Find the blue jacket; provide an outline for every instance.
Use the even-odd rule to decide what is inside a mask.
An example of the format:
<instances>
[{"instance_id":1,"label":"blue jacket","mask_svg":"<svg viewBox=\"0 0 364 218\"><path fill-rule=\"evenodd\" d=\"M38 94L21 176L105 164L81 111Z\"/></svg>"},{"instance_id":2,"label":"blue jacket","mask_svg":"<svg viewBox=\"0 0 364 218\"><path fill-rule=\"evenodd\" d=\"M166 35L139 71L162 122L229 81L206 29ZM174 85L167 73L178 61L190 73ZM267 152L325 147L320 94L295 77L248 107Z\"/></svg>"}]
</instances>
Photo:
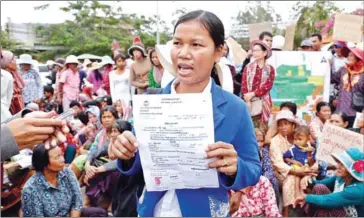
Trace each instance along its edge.
<instances>
[{"instance_id":1,"label":"blue jacket","mask_svg":"<svg viewBox=\"0 0 364 218\"><path fill-rule=\"evenodd\" d=\"M220 184L220 188L182 189L176 190L176 192L182 215L184 216L205 217L220 217L229 215L229 207L228 190L239 190L257 183L261 174L261 168L259 159L258 148L253 125L247 105L241 99L234 95L223 90L212 81L211 91L212 95L215 141L222 141L233 145L238 154L238 170L235 177L229 177L222 173L218 173L218 176ZM138 202L138 215L144 217L152 217L154 214L154 209L156 205L166 192L165 191L157 192L151 192L145 191L143 202ZM133 165L129 168L123 166L123 161L118 160L118 168L122 174L128 175L132 175L142 171L139 153L137 153ZM171 83L162 90L161 94L171 94Z\"/></svg>"}]
</instances>

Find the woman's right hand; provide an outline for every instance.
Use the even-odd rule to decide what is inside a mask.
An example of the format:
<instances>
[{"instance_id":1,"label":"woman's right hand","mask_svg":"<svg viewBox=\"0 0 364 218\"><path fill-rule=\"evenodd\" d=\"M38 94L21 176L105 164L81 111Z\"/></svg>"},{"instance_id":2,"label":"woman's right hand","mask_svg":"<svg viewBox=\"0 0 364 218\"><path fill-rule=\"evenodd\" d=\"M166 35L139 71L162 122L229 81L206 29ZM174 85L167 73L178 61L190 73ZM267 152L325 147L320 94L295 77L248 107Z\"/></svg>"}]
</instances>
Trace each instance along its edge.
<instances>
[{"instance_id":1,"label":"woman's right hand","mask_svg":"<svg viewBox=\"0 0 364 218\"><path fill-rule=\"evenodd\" d=\"M112 147L113 147L112 150L115 155L120 159L124 160L128 160L134 157L136 152L137 152L137 148L138 146L136 138L131 131L125 131L120 135L119 135L115 141L115 142Z\"/></svg>"}]
</instances>

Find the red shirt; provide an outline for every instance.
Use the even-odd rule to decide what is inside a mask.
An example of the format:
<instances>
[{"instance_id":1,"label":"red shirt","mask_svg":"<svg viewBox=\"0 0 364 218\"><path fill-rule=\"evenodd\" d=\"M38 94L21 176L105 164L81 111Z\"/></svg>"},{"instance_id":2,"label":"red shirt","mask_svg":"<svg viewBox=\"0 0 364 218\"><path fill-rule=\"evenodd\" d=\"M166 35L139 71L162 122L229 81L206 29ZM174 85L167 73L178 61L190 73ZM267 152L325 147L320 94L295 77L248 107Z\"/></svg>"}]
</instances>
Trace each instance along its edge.
<instances>
[{"instance_id":1,"label":"red shirt","mask_svg":"<svg viewBox=\"0 0 364 218\"><path fill-rule=\"evenodd\" d=\"M262 76L262 69L257 66L255 75L253 81L252 91L255 93L256 97L261 97L268 93L272 88L274 81L275 75L275 71L273 67L269 65L270 69L270 74L268 78L265 83L261 84ZM242 94L245 94L249 92L248 90L247 71L247 67L245 67L242 76L242 84L241 88Z\"/></svg>"}]
</instances>

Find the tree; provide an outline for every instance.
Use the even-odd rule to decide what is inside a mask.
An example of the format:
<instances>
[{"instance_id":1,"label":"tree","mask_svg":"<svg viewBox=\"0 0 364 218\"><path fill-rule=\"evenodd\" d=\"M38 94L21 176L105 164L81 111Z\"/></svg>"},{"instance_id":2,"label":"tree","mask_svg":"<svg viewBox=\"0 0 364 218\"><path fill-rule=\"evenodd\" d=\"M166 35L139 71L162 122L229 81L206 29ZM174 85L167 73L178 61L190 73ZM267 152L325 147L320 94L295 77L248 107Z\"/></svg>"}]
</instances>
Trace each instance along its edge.
<instances>
[{"instance_id":1,"label":"tree","mask_svg":"<svg viewBox=\"0 0 364 218\"><path fill-rule=\"evenodd\" d=\"M111 45L114 39L118 41L122 50L126 51L128 47L132 44L133 35L139 35L146 46L154 46L156 42L155 37L155 32L153 29L156 23L156 17L151 17L139 16L135 14L123 14L121 7L114 8L109 5L95 0L91 1L72 1L68 2L68 6L60 8L62 11L71 13L75 18L71 21L69 20L61 24L50 25L48 29L49 35L44 42L49 45L62 45L69 49L61 54L66 55L72 54L77 55L85 53L90 53L100 55L111 55ZM168 30L165 26L165 22L161 21L160 24L164 30L161 35L161 43L165 43L168 39Z\"/></svg>"},{"instance_id":2,"label":"tree","mask_svg":"<svg viewBox=\"0 0 364 218\"><path fill-rule=\"evenodd\" d=\"M295 47L298 47L302 41L304 39L317 32L322 32L314 25L319 21L326 20L330 17L333 12L340 12L341 10L337 7L330 1L326 1L321 0L317 1L310 7L308 3L300 2L292 8L294 13L293 19L298 19L296 25L296 29L294 43Z\"/></svg>"},{"instance_id":3,"label":"tree","mask_svg":"<svg viewBox=\"0 0 364 218\"><path fill-rule=\"evenodd\" d=\"M273 7L271 7L270 1L266 1L265 5L260 1L253 2L249 1L248 0L247 5L244 11L239 11L237 16L236 17L232 17L237 25L243 25L256 23L267 22L278 23L282 21L281 16L275 12L275 11ZM248 48L249 46L249 38L241 38L236 40L240 43L243 47ZM281 33L282 31L278 29L277 25L273 24L273 29L272 27L273 34Z\"/></svg>"},{"instance_id":4,"label":"tree","mask_svg":"<svg viewBox=\"0 0 364 218\"><path fill-rule=\"evenodd\" d=\"M9 50L14 51L19 48L22 44L22 43L15 40L11 39L7 31L1 30L1 48Z\"/></svg>"}]
</instances>

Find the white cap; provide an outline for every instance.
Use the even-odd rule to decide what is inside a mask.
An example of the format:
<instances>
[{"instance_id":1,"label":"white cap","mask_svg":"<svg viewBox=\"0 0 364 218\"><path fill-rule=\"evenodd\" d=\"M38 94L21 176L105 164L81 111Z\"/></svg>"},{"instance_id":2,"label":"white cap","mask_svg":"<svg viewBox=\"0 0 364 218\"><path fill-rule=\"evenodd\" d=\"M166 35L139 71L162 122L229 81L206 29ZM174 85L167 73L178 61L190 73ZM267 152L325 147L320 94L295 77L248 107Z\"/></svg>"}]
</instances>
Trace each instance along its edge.
<instances>
[{"instance_id":1,"label":"white cap","mask_svg":"<svg viewBox=\"0 0 364 218\"><path fill-rule=\"evenodd\" d=\"M76 56L72 55L69 55L66 59L65 64L71 64L69 63L79 64L79 62Z\"/></svg>"},{"instance_id":2,"label":"white cap","mask_svg":"<svg viewBox=\"0 0 364 218\"><path fill-rule=\"evenodd\" d=\"M32 56L28 54L22 54L21 56L20 54L19 61L18 63L21 64L28 64L33 65L33 63Z\"/></svg>"}]
</instances>

